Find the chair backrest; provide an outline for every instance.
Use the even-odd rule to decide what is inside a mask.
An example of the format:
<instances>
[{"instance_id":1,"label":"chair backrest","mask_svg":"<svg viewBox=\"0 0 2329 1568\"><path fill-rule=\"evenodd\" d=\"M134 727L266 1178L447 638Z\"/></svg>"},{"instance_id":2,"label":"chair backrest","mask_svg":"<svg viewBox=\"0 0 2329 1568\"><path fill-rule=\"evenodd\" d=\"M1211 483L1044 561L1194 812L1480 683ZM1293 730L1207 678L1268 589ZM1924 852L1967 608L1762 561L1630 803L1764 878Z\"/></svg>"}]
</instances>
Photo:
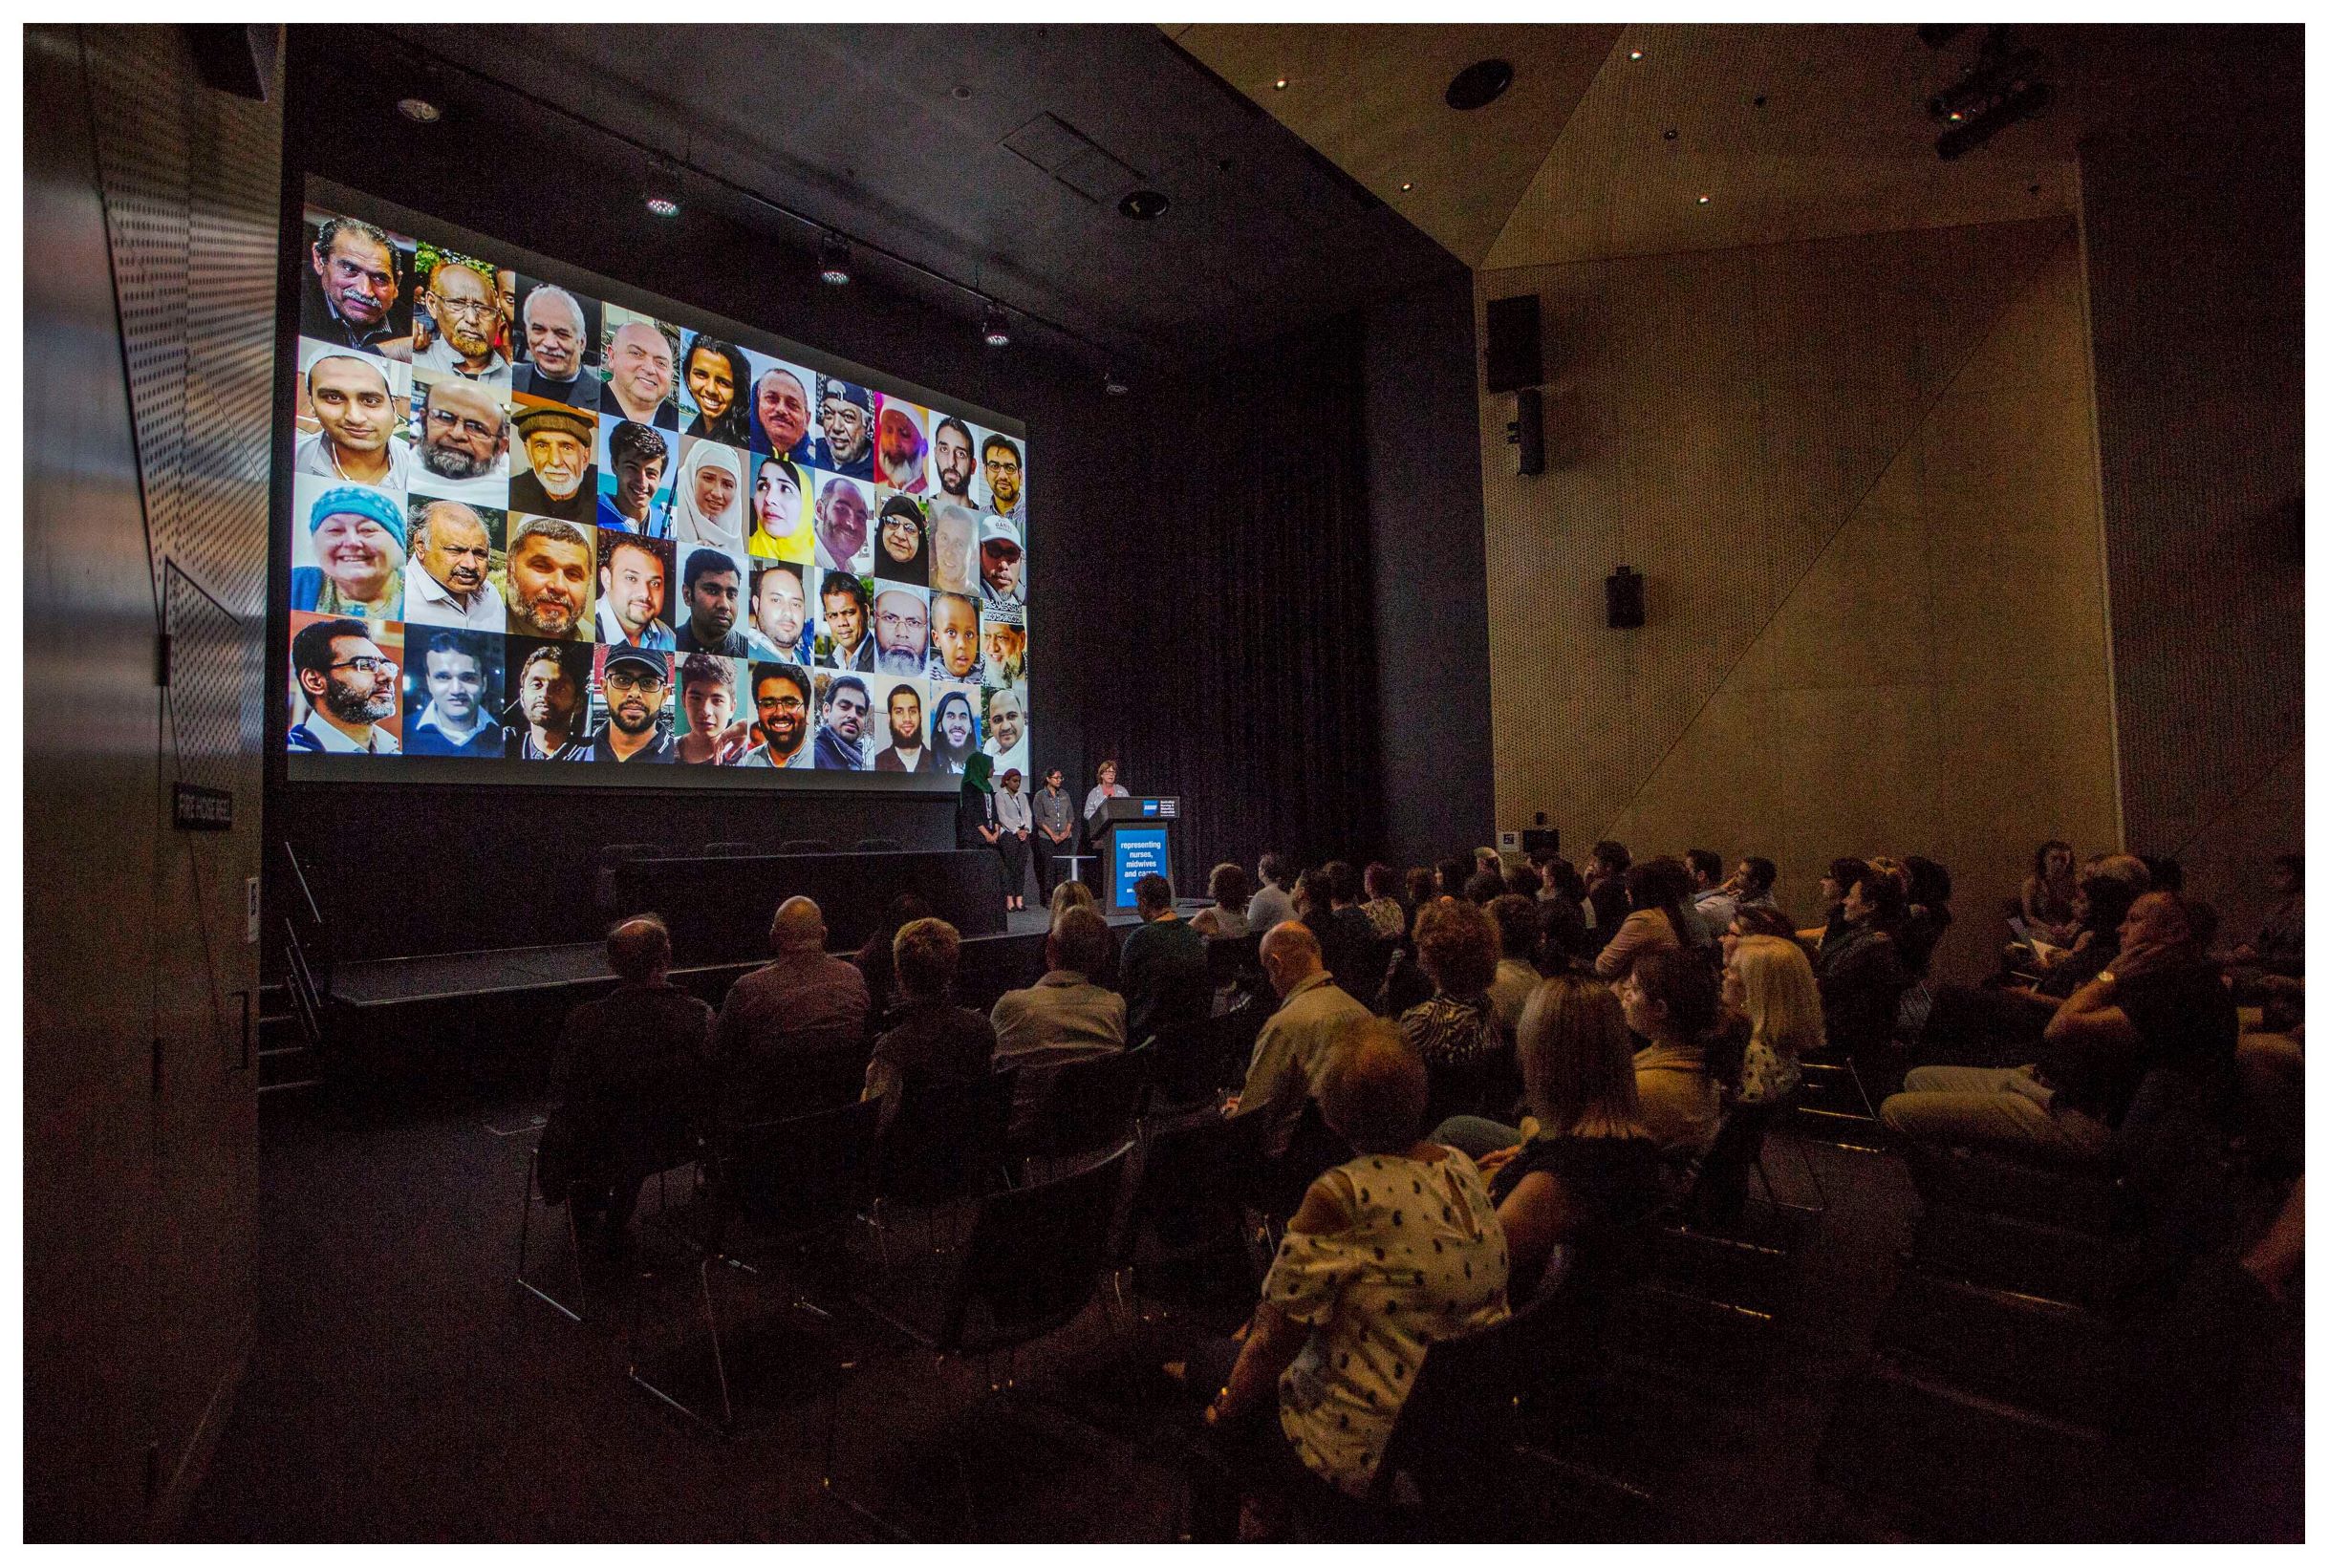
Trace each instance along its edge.
<instances>
[{"instance_id":1,"label":"chair backrest","mask_svg":"<svg viewBox=\"0 0 2329 1568\"><path fill-rule=\"evenodd\" d=\"M1357 974L1348 980L1337 975L1337 983L1355 998L1369 1001L1381 986L1393 956L1399 950L1400 938L1395 936L1375 936L1359 954Z\"/></svg>"},{"instance_id":2,"label":"chair backrest","mask_svg":"<svg viewBox=\"0 0 2329 1568\"><path fill-rule=\"evenodd\" d=\"M1116 1255L1119 1266L1128 1265L1144 1235L1152 1235L1165 1251L1182 1252L1212 1240L1240 1240L1244 1232L1244 1196L1251 1191L1262 1166L1265 1117L1259 1112L1232 1117L1203 1116L1150 1133L1141 1147L1136 1187L1126 1213Z\"/></svg>"},{"instance_id":3,"label":"chair backrest","mask_svg":"<svg viewBox=\"0 0 2329 1568\"><path fill-rule=\"evenodd\" d=\"M1710 1220L1724 1222L1736 1218L1746 1191L1748 1174L1761 1151L1765 1134L1784 1106L1783 1102L1733 1106L1724 1116L1696 1171L1682 1213L1693 1221Z\"/></svg>"},{"instance_id":4,"label":"chair backrest","mask_svg":"<svg viewBox=\"0 0 2329 1568\"><path fill-rule=\"evenodd\" d=\"M761 1236L774 1243L804 1239L846 1228L862 1210L872 1192L880 1103L866 1100L780 1121L757 1123L725 1135L719 1177L726 1205Z\"/></svg>"},{"instance_id":5,"label":"chair backrest","mask_svg":"<svg viewBox=\"0 0 2329 1568\"><path fill-rule=\"evenodd\" d=\"M667 858L673 852L668 847L658 844L628 843L603 846L598 852L598 866L608 870L634 860Z\"/></svg>"},{"instance_id":6,"label":"chair backrest","mask_svg":"<svg viewBox=\"0 0 2329 1568\"><path fill-rule=\"evenodd\" d=\"M853 847L854 851L897 851L903 848L902 843L893 838L873 836L860 838Z\"/></svg>"},{"instance_id":7,"label":"chair backrest","mask_svg":"<svg viewBox=\"0 0 2329 1568\"><path fill-rule=\"evenodd\" d=\"M840 1030L810 1033L786 1039L770 1048L731 1064L720 1091L719 1115L730 1127L783 1118L853 1102L863 1089L870 1054L869 1042L855 1031Z\"/></svg>"},{"instance_id":8,"label":"chair backrest","mask_svg":"<svg viewBox=\"0 0 2329 1568\"><path fill-rule=\"evenodd\" d=\"M1231 983L1246 974L1260 972L1259 947L1262 933L1253 932L1241 936L1224 936L1209 938L1206 945L1209 977L1216 988Z\"/></svg>"},{"instance_id":9,"label":"chair backrest","mask_svg":"<svg viewBox=\"0 0 2329 1568\"><path fill-rule=\"evenodd\" d=\"M910 1068L898 1092L898 1104L882 1134L876 1191L886 1199L911 1204L938 1204L982 1192L1001 1170L1017 1074L1008 1068L975 1080L948 1080Z\"/></svg>"},{"instance_id":10,"label":"chair backrest","mask_svg":"<svg viewBox=\"0 0 2329 1568\"><path fill-rule=\"evenodd\" d=\"M1109 1147L1128 1136L1144 1099L1155 1057L1152 1050L1127 1050L1068 1062L1049 1069L1048 1083L1026 1152L1056 1157Z\"/></svg>"},{"instance_id":11,"label":"chair backrest","mask_svg":"<svg viewBox=\"0 0 2329 1568\"><path fill-rule=\"evenodd\" d=\"M1517 1401L1531 1379L1529 1346L1552 1314L1543 1304L1534 1304L1477 1333L1430 1343L1387 1444L1381 1473L1387 1478L1403 1471L1415 1483L1431 1506L1445 1506L1472 1496L1487 1503L1506 1470L1499 1459L1520 1436Z\"/></svg>"},{"instance_id":12,"label":"chair backrest","mask_svg":"<svg viewBox=\"0 0 2329 1568\"><path fill-rule=\"evenodd\" d=\"M821 839L806 838L782 841L779 852L787 854L830 852L832 848L830 842Z\"/></svg>"},{"instance_id":13,"label":"chair backrest","mask_svg":"<svg viewBox=\"0 0 2329 1568\"><path fill-rule=\"evenodd\" d=\"M1148 1061L1153 1105L1186 1106L1210 1102L1223 1081L1215 1064L1216 1054L1210 1030L1206 1027L1181 1025L1154 1036L1138 1047Z\"/></svg>"},{"instance_id":14,"label":"chair backrest","mask_svg":"<svg viewBox=\"0 0 2329 1568\"><path fill-rule=\"evenodd\" d=\"M1284 1221L1298 1210L1310 1184L1326 1171L1353 1157L1349 1143L1326 1125L1317 1100L1306 1100L1283 1153L1268 1164L1252 1200L1273 1219Z\"/></svg>"},{"instance_id":15,"label":"chair backrest","mask_svg":"<svg viewBox=\"0 0 2329 1568\"><path fill-rule=\"evenodd\" d=\"M982 1202L947 1303L940 1343L958 1350L994 1349L1033 1340L1072 1321L1091 1300L1107 1271L1109 1236L1130 1152L1129 1147L1079 1171L1052 1181L992 1194Z\"/></svg>"},{"instance_id":16,"label":"chair backrest","mask_svg":"<svg viewBox=\"0 0 2329 1568\"><path fill-rule=\"evenodd\" d=\"M757 855L766 852L764 847L756 843L744 841L719 841L704 845L701 852L705 855L723 856Z\"/></svg>"}]
</instances>

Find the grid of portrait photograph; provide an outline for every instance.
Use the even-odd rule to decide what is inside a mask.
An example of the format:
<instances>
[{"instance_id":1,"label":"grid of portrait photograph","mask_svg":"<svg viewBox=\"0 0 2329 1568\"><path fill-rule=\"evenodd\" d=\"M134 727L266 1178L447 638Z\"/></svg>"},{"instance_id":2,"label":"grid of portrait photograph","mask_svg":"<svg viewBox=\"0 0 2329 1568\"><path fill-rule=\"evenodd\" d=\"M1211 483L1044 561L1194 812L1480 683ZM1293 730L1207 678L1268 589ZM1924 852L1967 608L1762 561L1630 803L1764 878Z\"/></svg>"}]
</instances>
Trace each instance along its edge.
<instances>
[{"instance_id":1,"label":"grid of portrait photograph","mask_svg":"<svg viewBox=\"0 0 2329 1568\"><path fill-rule=\"evenodd\" d=\"M289 752L954 774L981 750L1003 771L1027 768L1026 450L1020 438L687 325L679 309L653 317L423 237L310 206L303 224L290 550Z\"/></svg>"}]
</instances>

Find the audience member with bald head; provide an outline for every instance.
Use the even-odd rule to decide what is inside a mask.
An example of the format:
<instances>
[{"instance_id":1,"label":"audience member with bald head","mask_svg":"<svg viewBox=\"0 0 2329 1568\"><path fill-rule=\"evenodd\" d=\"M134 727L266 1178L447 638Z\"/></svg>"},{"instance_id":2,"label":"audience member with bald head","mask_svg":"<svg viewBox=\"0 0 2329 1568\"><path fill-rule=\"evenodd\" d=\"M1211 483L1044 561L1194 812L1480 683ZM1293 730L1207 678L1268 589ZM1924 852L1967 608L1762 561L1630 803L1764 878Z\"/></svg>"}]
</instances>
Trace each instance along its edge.
<instances>
[{"instance_id":1,"label":"audience member with bald head","mask_svg":"<svg viewBox=\"0 0 2329 1568\"><path fill-rule=\"evenodd\" d=\"M995 1053L996 1032L983 1016L953 1004L949 997L960 963L960 943L958 930L945 920L924 916L900 926L892 943L893 964L898 999L891 1027L875 1042L862 1098L884 1100L882 1120L886 1123L896 1109L898 1094L909 1073L954 1081L973 1081L987 1074Z\"/></svg>"},{"instance_id":2,"label":"audience member with bald head","mask_svg":"<svg viewBox=\"0 0 2329 1568\"><path fill-rule=\"evenodd\" d=\"M2151 891L2135 898L2121 926L2119 950L2110 966L2070 994L2050 1019L2033 1064L2003 1068L1922 1066L1907 1074L1905 1091L1885 1101L1880 1117L1900 1136L1926 1151L1971 1146L2046 1164L2093 1167L2110 1161L2115 1132L2148 1072L2171 1068L2206 1097L2223 1095L2230 1085L2238 1033L2237 1013L2219 971L2205 958L2205 938L2213 922L2174 891Z\"/></svg>"},{"instance_id":3,"label":"audience member with bald head","mask_svg":"<svg viewBox=\"0 0 2329 1568\"><path fill-rule=\"evenodd\" d=\"M858 967L826 951L827 932L820 908L808 897L786 898L774 913L770 927L771 962L735 981L722 1006L714 1035L714 1049L722 1074L722 1113L732 1122L770 1119L818 1109L787 1068L806 1057L864 1042L870 1020L872 999Z\"/></svg>"},{"instance_id":4,"label":"audience member with bald head","mask_svg":"<svg viewBox=\"0 0 2329 1568\"><path fill-rule=\"evenodd\" d=\"M1305 1103L1317 1097L1334 1041L1352 1026L1372 1017L1366 1006L1334 984L1326 972L1317 936L1299 921L1284 921L1265 933L1260 945L1262 964L1282 1004L1262 1028L1242 1088L1229 1108L1265 1117L1264 1147L1272 1156L1284 1152Z\"/></svg>"},{"instance_id":5,"label":"audience member with bald head","mask_svg":"<svg viewBox=\"0 0 2329 1568\"><path fill-rule=\"evenodd\" d=\"M606 997L572 1008L564 1025L554 1077L562 1100L543 1130L540 1179L545 1199L552 1202L571 1192L577 1224L584 1235L613 1249L622 1245L640 1184L659 1163L659 1151L701 1112L708 1082L711 1008L666 978L673 958L669 932L661 919L650 913L622 920L609 933L606 945L608 962L620 983Z\"/></svg>"}]
</instances>

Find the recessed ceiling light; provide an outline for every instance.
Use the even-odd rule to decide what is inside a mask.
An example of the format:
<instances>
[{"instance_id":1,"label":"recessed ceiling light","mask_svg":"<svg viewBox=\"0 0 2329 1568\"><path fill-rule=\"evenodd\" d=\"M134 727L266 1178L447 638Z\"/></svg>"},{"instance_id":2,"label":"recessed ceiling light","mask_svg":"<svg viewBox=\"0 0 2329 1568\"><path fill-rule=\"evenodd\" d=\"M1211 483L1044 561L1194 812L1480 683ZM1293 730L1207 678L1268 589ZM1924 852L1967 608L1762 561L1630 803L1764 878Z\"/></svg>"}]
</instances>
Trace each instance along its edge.
<instances>
[{"instance_id":1,"label":"recessed ceiling light","mask_svg":"<svg viewBox=\"0 0 2329 1568\"><path fill-rule=\"evenodd\" d=\"M1010 333L1002 307L989 300L982 311L981 337L988 346L996 348L1006 347L1010 341Z\"/></svg>"},{"instance_id":2,"label":"recessed ceiling light","mask_svg":"<svg viewBox=\"0 0 2329 1568\"><path fill-rule=\"evenodd\" d=\"M1412 191L1413 187L1413 182L1402 182L1399 188L1403 192Z\"/></svg>"},{"instance_id":3,"label":"recessed ceiling light","mask_svg":"<svg viewBox=\"0 0 2329 1568\"><path fill-rule=\"evenodd\" d=\"M1712 199L1710 194L1702 193L1696 197L1696 204L1710 204Z\"/></svg>"},{"instance_id":4,"label":"recessed ceiling light","mask_svg":"<svg viewBox=\"0 0 2329 1568\"><path fill-rule=\"evenodd\" d=\"M1514 79L1514 68L1506 60L1492 58L1477 62L1463 69L1451 81L1444 96L1449 106L1459 111L1473 111L1483 107L1502 95Z\"/></svg>"},{"instance_id":5,"label":"recessed ceiling light","mask_svg":"<svg viewBox=\"0 0 2329 1568\"><path fill-rule=\"evenodd\" d=\"M957 100L968 100L972 96L972 89L966 84L957 84L951 90L951 97Z\"/></svg>"},{"instance_id":6,"label":"recessed ceiling light","mask_svg":"<svg viewBox=\"0 0 2329 1568\"><path fill-rule=\"evenodd\" d=\"M651 194L645 200L645 206L652 215L666 219L678 216L680 211L680 204L668 195Z\"/></svg>"},{"instance_id":7,"label":"recessed ceiling light","mask_svg":"<svg viewBox=\"0 0 2329 1568\"><path fill-rule=\"evenodd\" d=\"M1630 50L1628 57L1631 60L1638 61L1644 58L1644 52L1639 49Z\"/></svg>"},{"instance_id":8,"label":"recessed ceiling light","mask_svg":"<svg viewBox=\"0 0 2329 1568\"><path fill-rule=\"evenodd\" d=\"M1289 84L1288 78L1282 76L1274 79L1273 86L1275 90L1285 90Z\"/></svg>"},{"instance_id":9,"label":"recessed ceiling light","mask_svg":"<svg viewBox=\"0 0 2329 1568\"><path fill-rule=\"evenodd\" d=\"M397 104L398 111L408 119L419 124L434 124L442 118L442 112L432 101L416 97L408 97L399 100Z\"/></svg>"},{"instance_id":10,"label":"recessed ceiling light","mask_svg":"<svg viewBox=\"0 0 2329 1568\"><path fill-rule=\"evenodd\" d=\"M852 279L851 258L848 244L837 234L828 232L820 244L820 276L823 282L837 287L849 284Z\"/></svg>"},{"instance_id":11,"label":"recessed ceiling light","mask_svg":"<svg viewBox=\"0 0 2329 1568\"><path fill-rule=\"evenodd\" d=\"M1120 213L1129 218L1143 221L1151 221L1163 214L1170 207L1170 200L1163 192L1144 187L1128 193L1118 204Z\"/></svg>"}]
</instances>

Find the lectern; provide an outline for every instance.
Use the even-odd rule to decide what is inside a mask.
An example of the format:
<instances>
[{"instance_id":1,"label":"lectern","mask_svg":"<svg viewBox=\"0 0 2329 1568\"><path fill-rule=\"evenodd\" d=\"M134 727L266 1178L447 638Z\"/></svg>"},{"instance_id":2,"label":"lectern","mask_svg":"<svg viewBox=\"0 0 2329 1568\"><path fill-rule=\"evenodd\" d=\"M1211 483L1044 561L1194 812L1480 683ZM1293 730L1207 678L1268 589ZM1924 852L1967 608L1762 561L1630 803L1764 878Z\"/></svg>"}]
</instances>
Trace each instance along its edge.
<instances>
[{"instance_id":1,"label":"lectern","mask_svg":"<svg viewBox=\"0 0 2329 1568\"><path fill-rule=\"evenodd\" d=\"M1111 912L1132 912L1135 907L1134 887L1140 877L1152 871L1171 876L1172 835L1180 815L1178 798L1131 795L1104 800L1095 815L1093 827L1098 843L1101 872L1100 902Z\"/></svg>"}]
</instances>

